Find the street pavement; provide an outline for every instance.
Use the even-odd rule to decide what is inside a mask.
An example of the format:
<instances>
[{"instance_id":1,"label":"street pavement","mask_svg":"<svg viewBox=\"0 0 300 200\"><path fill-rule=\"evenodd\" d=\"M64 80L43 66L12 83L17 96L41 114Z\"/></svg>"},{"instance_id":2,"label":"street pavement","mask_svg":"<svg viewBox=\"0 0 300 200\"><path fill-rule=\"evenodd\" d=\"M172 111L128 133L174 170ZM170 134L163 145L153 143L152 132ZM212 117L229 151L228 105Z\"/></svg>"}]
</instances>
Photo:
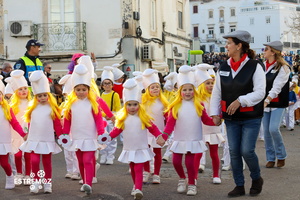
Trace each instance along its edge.
<instances>
[{"instance_id":1,"label":"street pavement","mask_svg":"<svg viewBox=\"0 0 300 200\"><path fill-rule=\"evenodd\" d=\"M93 193L89 196L87 196L79 190L81 186L77 181L64 178L66 170L63 152L53 156L53 194L44 194L42 189L38 194L29 194L29 186L17 186L12 190L5 190L5 172L0 168L0 200L42 200L46 199L65 200L93 199L98 200L121 200L134 199L130 194L133 184L128 170L129 165L121 163L116 160L113 165L101 165L97 175L98 183L93 185ZM249 199L266 200L300 200L300 178L299 174L300 170L300 163L299 159L300 151L300 126L296 126L294 131L288 131L282 127L282 135L283 135L288 156L286 160L286 166L282 168L273 168L269 169L265 168L266 161L265 156L264 142L259 140L256 149L260 162L261 169L264 180L263 192L258 197L250 197L249 192L251 181L247 167L244 172L246 182L245 186L247 195L235 198L245 200ZM176 191L177 187L178 177L171 163L163 163L161 171L161 184L156 185L149 183L143 185L144 200L182 200L203 199L207 200L224 199L228 199L227 193L235 187L233 180L231 171L221 171L222 184L218 185L212 184L211 171L211 161L208 153L207 155L207 163L204 173L199 174L198 185L198 194L195 196L186 196L186 194L178 194ZM123 145L119 143L116 155L120 154ZM222 154L222 148L220 148L220 158Z\"/></svg>"}]
</instances>

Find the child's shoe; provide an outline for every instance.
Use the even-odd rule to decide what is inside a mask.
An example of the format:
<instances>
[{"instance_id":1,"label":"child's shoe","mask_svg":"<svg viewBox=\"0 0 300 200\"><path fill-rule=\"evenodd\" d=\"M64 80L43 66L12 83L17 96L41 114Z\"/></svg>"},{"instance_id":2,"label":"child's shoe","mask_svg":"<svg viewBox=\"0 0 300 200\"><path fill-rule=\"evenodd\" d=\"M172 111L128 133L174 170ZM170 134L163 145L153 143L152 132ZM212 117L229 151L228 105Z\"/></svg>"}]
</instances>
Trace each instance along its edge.
<instances>
[{"instance_id":1,"label":"child's shoe","mask_svg":"<svg viewBox=\"0 0 300 200\"><path fill-rule=\"evenodd\" d=\"M71 178L73 174L68 172L67 173L65 176L65 178L71 179L69 178Z\"/></svg>"},{"instance_id":2,"label":"child's shoe","mask_svg":"<svg viewBox=\"0 0 300 200\"><path fill-rule=\"evenodd\" d=\"M180 179L178 183L177 191L178 193L182 193L186 191L186 180L184 179Z\"/></svg>"},{"instance_id":3,"label":"child's shoe","mask_svg":"<svg viewBox=\"0 0 300 200\"><path fill-rule=\"evenodd\" d=\"M30 193L33 193L37 194L38 193L41 186L38 182L34 182L31 186L30 184Z\"/></svg>"},{"instance_id":4,"label":"child's shoe","mask_svg":"<svg viewBox=\"0 0 300 200\"><path fill-rule=\"evenodd\" d=\"M14 182L16 186L17 186L21 185L24 178L25 177L21 174L19 173L18 172L16 176L15 174Z\"/></svg>"},{"instance_id":5,"label":"child's shoe","mask_svg":"<svg viewBox=\"0 0 300 200\"><path fill-rule=\"evenodd\" d=\"M44 193L52 193L52 183L45 183L44 186Z\"/></svg>"},{"instance_id":6,"label":"child's shoe","mask_svg":"<svg viewBox=\"0 0 300 200\"><path fill-rule=\"evenodd\" d=\"M81 192L84 192L84 186L82 185L80 189Z\"/></svg>"},{"instance_id":7,"label":"child's shoe","mask_svg":"<svg viewBox=\"0 0 300 200\"><path fill-rule=\"evenodd\" d=\"M197 194L197 190L196 185L189 185L188 188L187 195L190 196L195 196Z\"/></svg>"},{"instance_id":8,"label":"child's shoe","mask_svg":"<svg viewBox=\"0 0 300 200\"><path fill-rule=\"evenodd\" d=\"M205 165L200 165L198 172L201 173L203 173L205 169Z\"/></svg>"},{"instance_id":9,"label":"child's shoe","mask_svg":"<svg viewBox=\"0 0 300 200\"><path fill-rule=\"evenodd\" d=\"M216 184L221 184L221 179L218 177L214 177L213 179L213 183Z\"/></svg>"},{"instance_id":10,"label":"child's shoe","mask_svg":"<svg viewBox=\"0 0 300 200\"><path fill-rule=\"evenodd\" d=\"M222 167L222 171L229 171L230 169L230 165L226 166L224 166Z\"/></svg>"},{"instance_id":11,"label":"child's shoe","mask_svg":"<svg viewBox=\"0 0 300 200\"><path fill-rule=\"evenodd\" d=\"M84 184L83 187L83 189L86 194L86 195L90 195L92 193L92 189L90 185L86 184Z\"/></svg>"},{"instance_id":12,"label":"child's shoe","mask_svg":"<svg viewBox=\"0 0 300 200\"><path fill-rule=\"evenodd\" d=\"M160 176L158 175L153 175L152 180L153 178L152 183L155 184L160 184Z\"/></svg>"},{"instance_id":13,"label":"child's shoe","mask_svg":"<svg viewBox=\"0 0 300 200\"><path fill-rule=\"evenodd\" d=\"M107 159L105 164L108 165L113 165L114 161L113 159Z\"/></svg>"},{"instance_id":14,"label":"child's shoe","mask_svg":"<svg viewBox=\"0 0 300 200\"><path fill-rule=\"evenodd\" d=\"M105 164L106 162L106 156L104 156L102 155L100 159L100 164Z\"/></svg>"},{"instance_id":15,"label":"child's shoe","mask_svg":"<svg viewBox=\"0 0 300 200\"><path fill-rule=\"evenodd\" d=\"M79 173L74 173L73 175L72 173L71 179L74 180L80 180L81 178Z\"/></svg>"},{"instance_id":16,"label":"child's shoe","mask_svg":"<svg viewBox=\"0 0 300 200\"><path fill-rule=\"evenodd\" d=\"M5 189L13 189L15 186L14 180L15 180L13 173L11 176L6 176L6 180Z\"/></svg>"},{"instance_id":17,"label":"child's shoe","mask_svg":"<svg viewBox=\"0 0 300 200\"><path fill-rule=\"evenodd\" d=\"M135 186L133 186L131 193L132 196L136 195L135 194Z\"/></svg>"},{"instance_id":18,"label":"child's shoe","mask_svg":"<svg viewBox=\"0 0 300 200\"><path fill-rule=\"evenodd\" d=\"M141 190L137 189L135 190L134 199L137 200L141 200L143 198L143 194Z\"/></svg>"},{"instance_id":19,"label":"child's shoe","mask_svg":"<svg viewBox=\"0 0 300 200\"><path fill-rule=\"evenodd\" d=\"M150 173L145 171L143 173L143 183L147 183L150 177Z\"/></svg>"}]
</instances>

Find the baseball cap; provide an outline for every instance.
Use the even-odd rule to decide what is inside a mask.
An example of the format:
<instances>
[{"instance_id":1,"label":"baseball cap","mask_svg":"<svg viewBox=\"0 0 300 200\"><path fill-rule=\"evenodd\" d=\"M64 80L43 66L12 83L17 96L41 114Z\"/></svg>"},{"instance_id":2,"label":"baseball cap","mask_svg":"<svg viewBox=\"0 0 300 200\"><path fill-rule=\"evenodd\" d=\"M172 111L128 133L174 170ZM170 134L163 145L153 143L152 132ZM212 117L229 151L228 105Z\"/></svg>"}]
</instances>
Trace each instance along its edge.
<instances>
[{"instance_id":1,"label":"baseball cap","mask_svg":"<svg viewBox=\"0 0 300 200\"><path fill-rule=\"evenodd\" d=\"M228 34L223 36L223 38L227 39L230 38L236 38L244 42L249 43L251 42L251 34L249 32L241 30L236 30L238 31L234 31Z\"/></svg>"},{"instance_id":2,"label":"baseball cap","mask_svg":"<svg viewBox=\"0 0 300 200\"><path fill-rule=\"evenodd\" d=\"M281 41L275 41L268 43L262 45L266 46L269 46L277 50L282 51L283 49L283 45Z\"/></svg>"},{"instance_id":3,"label":"baseball cap","mask_svg":"<svg viewBox=\"0 0 300 200\"><path fill-rule=\"evenodd\" d=\"M30 46L44 46L44 44L41 44L38 40L32 39L28 41L26 45L26 48Z\"/></svg>"}]
</instances>

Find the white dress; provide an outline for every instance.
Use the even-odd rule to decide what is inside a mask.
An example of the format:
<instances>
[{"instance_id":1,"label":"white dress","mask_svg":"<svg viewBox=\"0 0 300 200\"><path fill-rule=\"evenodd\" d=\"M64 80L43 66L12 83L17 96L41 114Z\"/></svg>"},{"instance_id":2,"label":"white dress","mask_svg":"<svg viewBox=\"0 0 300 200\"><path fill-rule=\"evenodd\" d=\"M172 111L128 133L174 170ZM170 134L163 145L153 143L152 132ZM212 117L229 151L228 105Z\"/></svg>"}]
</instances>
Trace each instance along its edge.
<instances>
[{"instance_id":1,"label":"white dress","mask_svg":"<svg viewBox=\"0 0 300 200\"><path fill-rule=\"evenodd\" d=\"M154 156L154 154L148 146L147 133L147 129L141 130L142 125L141 121L138 115L137 114L135 115L128 115L128 116L125 121L125 128L122 133L123 133L123 149L118 159L118 161L125 163L131 163L129 162L140 163L144 163L144 162L152 160Z\"/></svg>"},{"instance_id":2,"label":"white dress","mask_svg":"<svg viewBox=\"0 0 300 200\"><path fill-rule=\"evenodd\" d=\"M71 127L70 132L73 134L70 134L71 140L71 145L66 149L69 151L77 151L78 149L82 151L96 151L97 149L101 149L104 147L103 146L99 144L97 140L98 134L96 128L95 121L92 112L92 107L90 101L86 98L82 100L79 99L72 104L71 109Z\"/></svg>"},{"instance_id":3,"label":"white dress","mask_svg":"<svg viewBox=\"0 0 300 200\"><path fill-rule=\"evenodd\" d=\"M161 101L157 98L153 104L151 106L146 108L146 112L154 119L153 122L158 128L160 131L164 130L164 117L163 110L164 112L164 107ZM156 143L156 138L148 131L147 130L148 139L148 143L151 147L156 148L163 148Z\"/></svg>"},{"instance_id":4,"label":"white dress","mask_svg":"<svg viewBox=\"0 0 300 200\"><path fill-rule=\"evenodd\" d=\"M194 102L192 101L187 101L183 100L182 105L178 111L178 117L175 124L174 131L173 136L174 134L173 142L170 148L171 151L175 153L186 154L187 152L196 153L201 153L207 150L207 148L205 144L202 140L202 128L201 119L198 115L194 106Z\"/></svg>"},{"instance_id":5,"label":"white dress","mask_svg":"<svg viewBox=\"0 0 300 200\"><path fill-rule=\"evenodd\" d=\"M13 153L13 154L18 152L18 150L17 148L13 148L11 142L12 139L11 134L11 126L9 122L5 117L2 107L0 107L0 125L1 123L0 133L1 137L0 138L0 155L5 155L9 153Z\"/></svg>"},{"instance_id":6,"label":"white dress","mask_svg":"<svg viewBox=\"0 0 300 200\"><path fill-rule=\"evenodd\" d=\"M33 151L34 153L39 154L47 154L51 153L56 154L62 151L61 150L61 149L55 141L54 128L54 123L52 118L51 117L51 110L52 110L49 104L44 105L38 104L36 108L32 111L30 124L28 136L27 140L18 148L24 152L28 152L29 153Z\"/></svg>"}]
</instances>

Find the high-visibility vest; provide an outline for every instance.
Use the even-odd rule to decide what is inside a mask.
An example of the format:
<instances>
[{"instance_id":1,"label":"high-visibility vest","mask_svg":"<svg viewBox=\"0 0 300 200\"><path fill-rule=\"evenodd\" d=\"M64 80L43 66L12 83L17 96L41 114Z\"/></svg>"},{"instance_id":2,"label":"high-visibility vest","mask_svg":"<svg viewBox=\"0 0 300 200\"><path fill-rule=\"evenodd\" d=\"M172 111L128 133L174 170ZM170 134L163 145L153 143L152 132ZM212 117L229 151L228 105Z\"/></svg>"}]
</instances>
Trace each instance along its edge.
<instances>
[{"instance_id":1,"label":"high-visibility vest","mask_svg":"<svg viewBox=\"0 0 300 200\"><path fill-rule=\"evenodd\" d=\"M34 71L39 70L43 70L43 65L41 61L40 62L39 58L36 58L36 66L32 60L25 56L21 57L21 58L24 62L25 63L26 71L24 75L25 78L28 78L30 74Z\"/></svg>"}]
</instances>

